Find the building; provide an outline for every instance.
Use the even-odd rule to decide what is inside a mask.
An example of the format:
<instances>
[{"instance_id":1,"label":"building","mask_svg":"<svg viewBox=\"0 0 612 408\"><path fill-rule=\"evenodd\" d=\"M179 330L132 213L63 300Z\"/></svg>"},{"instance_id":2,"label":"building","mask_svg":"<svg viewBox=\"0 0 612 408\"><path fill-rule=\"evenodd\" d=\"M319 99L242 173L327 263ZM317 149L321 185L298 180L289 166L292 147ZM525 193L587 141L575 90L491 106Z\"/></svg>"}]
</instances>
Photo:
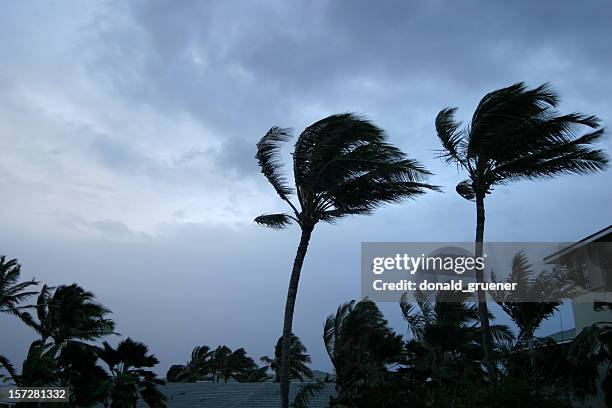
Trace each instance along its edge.
<instances>
[{"instance_id":1,"label":"building","mask_svg":"<svg viewBox=\"0 0 612 408\"><path fill-rule=\"evenodd\" d=\"M612 225L590 235L575 243L565 246L558 251L544 258L544 263L561 265L570 269L582 278L580 294L572 299L572 306L575 323L575 329L572 335L574 336L580 333L582 329L595 323L605 321L612 322Z\"/></svg>"},{"instance_id":2,"label":"building","mask_svg":"<svg viewBox=\"0 0 612 408\"><path fill-rule=\"evenodd\" d=\"M246 383L232 382L224 383L199 382L195 383L168 383L158 388L166 395L168 408L271 408L280 406L280 391L279 383L264 382L254 383ZM329 406L330 397L335 396L335 383L324 383L322 388L314 393L310 400L309 408L325 408ZM293 401L300 389L308 383L291 382L290 387L290 401ZM146 404L140 400L137 406L145 408Z\"/></svg>"}]
</instances>

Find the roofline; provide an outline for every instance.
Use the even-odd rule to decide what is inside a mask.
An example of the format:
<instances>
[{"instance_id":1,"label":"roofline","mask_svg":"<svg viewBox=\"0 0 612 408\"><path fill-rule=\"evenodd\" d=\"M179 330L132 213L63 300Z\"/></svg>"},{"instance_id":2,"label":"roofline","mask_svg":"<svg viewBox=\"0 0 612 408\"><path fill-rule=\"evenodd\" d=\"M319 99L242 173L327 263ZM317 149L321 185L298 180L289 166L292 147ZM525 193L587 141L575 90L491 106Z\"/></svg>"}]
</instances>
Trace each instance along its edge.
<instances>
[{"instance_id":1,"label":"roofline","mask_svg":"<svg viewBox=\"0 0 612 408\"><path fill-rule=\"evenodd\" d=\"M569 246L543 258L544 263L554 263L550 261L552 261L557 259L562 256L572 252L577 249L602 237L612 232L612 225L610 225L574 243Z\"/></svg>"}]
</instances>

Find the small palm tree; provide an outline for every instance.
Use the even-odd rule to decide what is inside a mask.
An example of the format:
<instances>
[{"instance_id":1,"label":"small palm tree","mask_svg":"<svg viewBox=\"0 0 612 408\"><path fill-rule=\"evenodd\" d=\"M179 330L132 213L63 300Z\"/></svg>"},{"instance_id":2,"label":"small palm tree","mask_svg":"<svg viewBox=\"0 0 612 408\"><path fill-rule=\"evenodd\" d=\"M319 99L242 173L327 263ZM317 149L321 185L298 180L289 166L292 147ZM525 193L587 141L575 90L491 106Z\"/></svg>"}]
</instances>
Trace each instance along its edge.
<instances>
[{"instance_id":1,"label":"small palm tree","mask_svg":"<svg viewBox=\"0 0 612 408\"><path fill-rule=\"evenodd\" d=\"M39 284L34 280L18 283L20 275L21 268L16 259L6 261L6 255L0 256L0 313L19 315L20 311L31 306L19 306L22 302L39 293L34 291L25 291L28 288ZM18 377L15 368L7 357L0 355L0 367L4 368L13 382L17 385ZM3 375L0 375L1 380Z\"/></svg>"},{"instance_id":2,"label":"small palm tree","mask_svg":"<svg viewBox=\"0 0 612 408\"><path fill-rule=\"evenodd\" d=\"M279 196L290 207L290 213L268 214L260 216L255 219L258 224L274 228L283 228L294 222L301 228L301 236L291 274L285 308L281 362L281 400L283 408L289 408L290 347L294 310L301 270L314 227L320 222L332 223L350 215L369 214L384 203L395 203L407 198L414 198L436 187L426 183L426 178L430 173L416 161L408 158L398 149L387 143L384 132L372 123L351 113L329 116L307 127L298 137L293 155L293 174L296 188L290 186L282 172L282 164L279 151L283 143L291 139L290 130L274 127L258 142L256 158L262 171ZM290 201L293 194L297 196L297 203Z\"/></svg>"},{"instance_id":3,"label":"small palm tree","mask_svg":"<svg viewBox=\"0 0 612 408\"><path fill-rule=\"evenodd\" d=\"M112 381L109 392L110 408L135 408L139 396L151 407L166 407L166 398L156 386L164 384L163 380L158 379L156 374L148 369L153 367L159 363L158 359L153 355L149 353L148 347L143 343L128 338L118 344L116 350L108 342L104 342L102 347L97 350L98 357L106 363L111 373Z\"/></svg>"},{"instance_id":4,"label":"small palm tree","mask_svg":"<svg viewBox=\"0 0 612 408\"><path fill-rule=\"evenodd\" d=\"M472 384L481 380L482 374L481 364L482 358L481 333L478 306L470 301L472 295L462 292L438 292L433 299L418 291L415 304L409 302L405 293L400 302L401 312L412 334L412 339L406 343L408 365L415 369L420 378L430 378L443 388L447 387L450 394L456 382L469 378ZM509 341L514 337L506 325L492 325L491 330L495 339L500 342Z\"/></svg>"},{"instance_id":5,"label":"small palm tree","mask_svg":"<svg viewBox=\"0 0 612 408\"><path fill-rule=\"evenodd\" d=\"M331 315L326 319L323 336L327 352L335 369L337 397L336 403L347 406L380 406L379 403L373 403L374 397L390 379L390 372L388 366L396 364L401 361L403 338L393 331L375 303L367 298L358 302L352 301L344 304L337 309L335 315Z\"/></svg>"},{"instance_id":6,"label":"small palm tree","mask_svg":"<svg viewBox=\"0 0 612 408\"><path fill-rule=\"evenodd\" d=\"M291 336L290 359L290 371L291 379L295 379L302 382L306 379L314 377L313 376L312 370L306 365L311 363L310 355L306 354L307 350L306 348L298 337L292 333ZM261 357L261 361L267 365L275 374L275 381L280 382L280 367L282 343L282 336L278 340L274 350L274 358L267 356Z\"/></svg>"},{"instance_id":7,"label":"small palm tree","mask_svg":"<svg viewBox=\"0 0 612 408\"><path fill-rule=\"evenodd\" d=\"M449 163L453 163L466 172L468 178L457 185L457 191L463 198L476 201L476 220L475 257L482 257L485 220L485 197L492 192L494 186L524 179L545 179L568 173L587 174L604 170L609 160L604 152L591 146L604 134L597 117L574 113L560 115L555 109L559 101L559 96L547 83L531 90L523 83L517 83L511 86L494 91L486 95L479 103L468 127L461 129L461 124L453 119L457 108L445 108L436 117L436 129L443 148L439 156ZM495 382L495 368L491 355L491 338L485 292L478 291L480 320L483 327L483 343L486 366L491 380ZM476 275L478 282L484 282L483 269L477 268ZM580 135L580 129L584 127L594 129Z\"/></svg>"},{"instance_id":8,"label":"small palm tree","mask_svg":"<svg viewBox=\"0 0 612 408\"><path fill-rule=\"evenodd\" d=\"M166 378L168 382L192 382L205 379L207 377L211 374L211 360L213 353L209 346L203 345L201 346L196 346L191 353L191 360L185 365L174 365L170 367L167 373Z\"/></svg>"},{"instance_id":9,"label":"small palm tree","mask_svg":"<svg viewBox=\"0 0 612 408\"><path fill-rule=\"evenodd\" d=\"M521 345L527 345L529 351L531 369L535 369L534 338L534 333L539 328L543 321L549 318L557 311L563 300L570 298L577 293L576 288L567 272L559 268L555 268L551 271L545 271L534 277L534 269L524 252L520 251L513 256L511 270L506 278L506 282L517 284L516 290L508 291L490 291L492 298L510 317L519 328L519 333L517 337L517 343ZM490 279L497 283L497 277L493 271Z\"/></svg>"},{"instance_id":10,"label":"small palm tree","mask_svg":"<svg viewBox=\"0 0 612 408\"><path fill-rule=\"evenodd\" d=\"M4 313L17 314L19 310L30 306L19 306L20 303L39 293L35 291L26 291L27 288L38 285L39 282L32 280L18 283L20 275L21 268L16 259L7 260L4 255L0 257L0 313Z\"/></svg>"}]
</instances>

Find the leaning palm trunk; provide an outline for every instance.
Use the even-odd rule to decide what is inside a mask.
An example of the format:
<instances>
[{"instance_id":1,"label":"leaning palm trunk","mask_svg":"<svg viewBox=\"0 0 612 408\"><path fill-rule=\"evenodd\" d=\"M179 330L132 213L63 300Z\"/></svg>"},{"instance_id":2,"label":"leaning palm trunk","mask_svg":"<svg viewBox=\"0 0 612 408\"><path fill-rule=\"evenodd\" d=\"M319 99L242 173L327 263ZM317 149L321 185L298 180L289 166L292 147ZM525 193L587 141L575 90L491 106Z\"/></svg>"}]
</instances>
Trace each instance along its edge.
<instances>
[{"instance_id":1,"label":"leaning palm trunk","mask_svg":"<svg viewBox=\"0 0 612 408\"><path fill-rule=\"evenodd\" d=\"M489 380L494 383L496 382L496 372L495 365L492 358L492 341L487 301L485 292L480 287L477 293L478 299L483 347L484 362L489 376ZM475 246L475 257L480 259L483 255L484 232L485 220L484 194L477 193L476 198L477 220ZM484 282L484 272L482 268L476 268L476 279L478 283Z\"/></svg>"},{"instance_id":2,"label":"leaning palm trunk","mask_svg":"<svg viewBox=\"0 0 612 408\"><path fill-rule=\"evenodd\" d=\"M285 311L283 329L280 376L281 390L281 401L283 407L288 407L289 403L290 362L291 340L293 317L299 282L300 274L307 250L313 228L311 227L303 227L300 241L295 258L288 289Z\"/></svg>"}]
</instances>

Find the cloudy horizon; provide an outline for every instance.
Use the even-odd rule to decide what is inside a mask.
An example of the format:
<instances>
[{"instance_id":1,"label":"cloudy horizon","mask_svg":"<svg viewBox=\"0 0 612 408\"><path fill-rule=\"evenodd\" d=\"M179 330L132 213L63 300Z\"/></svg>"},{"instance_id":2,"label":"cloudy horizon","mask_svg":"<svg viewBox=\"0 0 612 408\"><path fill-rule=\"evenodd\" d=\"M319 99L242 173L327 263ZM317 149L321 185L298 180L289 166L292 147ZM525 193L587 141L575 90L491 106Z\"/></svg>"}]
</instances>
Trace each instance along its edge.
<instances>
[{"instance_id":1,"label":"cloudy horizon","mask_svg":"<svg viewBox=\"0 0 612 408\"><path fill-rule=\"evenodd\" d=\"M308 124L336 112L362 113L387 132L391 142L433 171L432 182L443 187L444 193L430 193L406 204L387 206L368 217L352 217L334 225L317 225L302 273L293 329L309 349L315 369L331 369L321 338L324 319L342 303L360 297L359 250L362 241L469 241L474 238L475 208L453 191L463 176L434 157L439 146L433 124L437 112L445 106L458 106L458 118L467 121L481 97L488 92L522 80L532 87L549 81L562 97L559 111L597 114L608 129L612 120L612 56L609 52L611 7L601 0L586 4L551 2L396 2L338 1L290 2L278 1L259 2L140 1L8 2L0 16L1 50L5 57L0 69L0 188L3 196L0 214L0 253L20 260L23 280L33 277L51 285L76 283L95 293L99 301L112 310L118 333L147 343L161 361L157 371L164 373L171 364L185 363L196 345L244 347L253 359L270 354L279 335L290 269L299 236L296 227L274 232L252 224L255 216L285 209L259 170L254 158L256 141L272 126L293 127L295 136ZM493 241L575 241L610 225L611 171L588 176L564 176L548 181L526 181L496 188L487 201L486 239ZM15 319L7 317L0 320L0 342L4 353L19 366L34 335ZM396 304L382 304L382 310L399 333L407 333ZM571 317L548 323L549 332L572 326ZM612 141L608 134L598 146L611 153ZM291 142L283 154L289 158Z\"/></svg>"}]
</instances>

